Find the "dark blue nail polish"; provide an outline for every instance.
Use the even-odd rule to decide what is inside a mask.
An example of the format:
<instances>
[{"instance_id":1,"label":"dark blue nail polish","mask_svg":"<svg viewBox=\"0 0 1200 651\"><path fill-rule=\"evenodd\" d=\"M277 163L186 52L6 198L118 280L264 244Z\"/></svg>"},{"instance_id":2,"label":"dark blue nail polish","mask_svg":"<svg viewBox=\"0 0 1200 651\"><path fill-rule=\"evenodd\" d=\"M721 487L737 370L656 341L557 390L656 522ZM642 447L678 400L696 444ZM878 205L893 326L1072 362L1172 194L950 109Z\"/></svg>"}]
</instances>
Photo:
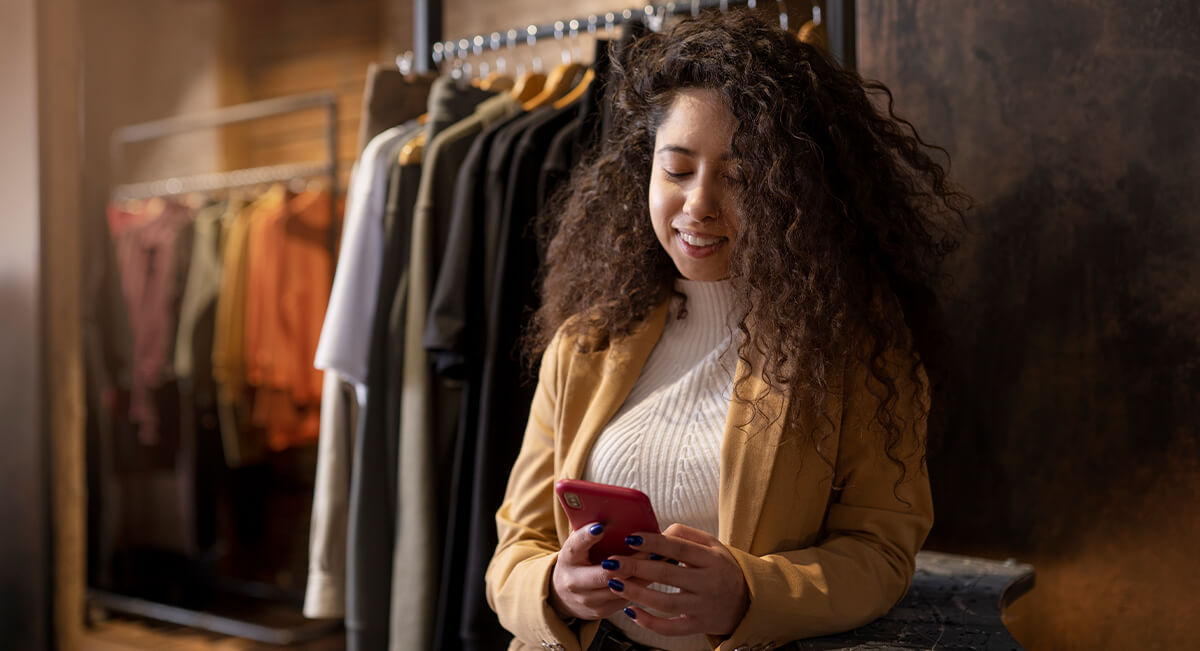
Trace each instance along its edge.
<instances>
[{"instance_id":1,"label":"dark blue nail polish","mask_svg":"<svg viewBox=\"0 0 1200 651\"><path fill-rule=\"evenodd\" d=\"M665 558L662 556L657 554L651 553L649 559L655 561L663 560Z\"/></svg>"},{"instance_id":2,"label":"dark blue nail polish","mask_svg":"<svg viewBox=\"0 0 1200 651\"><path fill-rule=\"evenodd\" d=\"M601 562L601 567L606 570L615 570L619 569L620 565L619 561L611 559L606 559Z\"/></svg>"},{"instance_id":3,"label":"dark blue nail polish","mask_svg":"<svg viewBox=\"0 0 1200 651\"><path fill-rule=\"evenodd\" d=\"M625 615L632 619L636 619L637 616L635 611L628 607L627 607L623 609Z\"/></svg>"},{"instance_id":4,"label":"dark blue nail polish","mask_svg":"<svg viewBox=\"0 0 1200 651\"><path fill-rule=\"evenodd\" d=\"M674 559L667 559L666 562L675 565L679 565L680 563L678 560Z\"/></svg>"},{"instance_id":5,"label":"dark blue nail polish","mask_svg":"<svg viewBox=\"0 0 1200 651\"><path fill-rule=\"evenodd\" d=\"M630 546L641 546L644 542L643 538L638 535L630 535L625 538L625 543Z\"/></svg>"},{"instance_id":6,"label":"dark blue nail polish","mask_svg":"<svg viewBox=\"0 0 1200 651\"><path fill-rule=\"evenodd\" d=\"M602 534L604 530L603 525L598 523L593 525L589 529L589 533L594 536L598 536Z\"/></svg>"},{"instance_id":7,"label":"dark blue nail polish","mask_svg":"<svg viewBox=\"0 0 1200 651\"><path fill-rule=\"evenodd\" d=\"M620 592L624 590L624 586L622 582L616 579L610 579L607 584L610 589Z\"/></svg>"}]
</instances>

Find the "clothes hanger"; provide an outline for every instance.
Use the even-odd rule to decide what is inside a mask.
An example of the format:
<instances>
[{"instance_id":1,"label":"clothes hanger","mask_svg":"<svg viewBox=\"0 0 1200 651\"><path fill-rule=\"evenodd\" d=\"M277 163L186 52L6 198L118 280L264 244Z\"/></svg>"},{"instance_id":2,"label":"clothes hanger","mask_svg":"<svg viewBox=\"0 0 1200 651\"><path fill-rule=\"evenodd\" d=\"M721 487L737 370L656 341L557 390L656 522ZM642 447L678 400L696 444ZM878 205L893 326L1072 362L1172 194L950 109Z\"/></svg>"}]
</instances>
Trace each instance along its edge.
<instances>
[{"instance_id":1,"label":"clothes hanger","mask_svg":"<svg viewBox=\"0 0 1200 651\"><path fill-rule=\"evenodd\" d=\"M403 166L417 164L421 162L426 141L426 130L421 130L418 134L403 145L398 156L398 163ZM446 46L440 42L433 44L432 55L435 65L439 68L448 58ZM416 118L419 125L425 125L428 119L428 113L423 113Z\"/></svg>"},{"instance_id":2,"label":"clothes hanger","mask_svg":"<svg viewBox=\"0 0 1200 651\"><path fill-rule=\"evenodd\" d=\"M535 56L533 67L527 71L522 66L518 66L518 77L513 87L510 91L510 96L523 104L540 94L547 78L541 71L541 61L540 56ZM537 25L531 25L526 28L528 45L533 46L537 41ZM514 29L508 32L508 46L510 50L514 45L517 33Z\"/></svg>"},{"instance_id":3,"label":"clothes hanger","mask_svg":"<svg viewBox=\"0 0 1200 651\"><path fill-rule=\"evenodd\" d=\"M561 110L572 103L579 99L590 86L595 77L595 70L590 66L583 66L580 80L562 96L553 102L553 107L557 110ZM572 44L578 45L578 20L571 20L569 24ZM595 33L595 16L589 18L589 33ZM576 60L580 58L580 53L572 46L571 56Z\"/></svg>"},{"instance_id":4,"label":"clothes hanger","mask_svg":"<svg viewBox=\"0 0 1200 651\"><path fill-rule=\"evenodd\" d=\"M824 51L828 52L828 36L827 29L823 22L822 15L822 7L818 4L812 4L812 18L806 22L800 29L797 34L799 40L819 48Z\"/></svg>"},{"instance_id":5,"label":"clothes hanger","mask_svg":"<svg viewBox=\"0 0 1200 651\"><path fill-rule=\"evenodd\" d=\"M426 130L421 130L417 135L403 145L397 159L401 166L418 164L422 161L423 151L426 141ZM423 125L427 119L427 114L423 114L418 117L419 123Z\"/></svg>"},{"instance_id":6,"label":"clothes hanger","mask_svg":"<svg viewBox=\"0 0 1200 651\"><path fill-rule=\"evenodd\" d=\"M482 89L493 92L502 92L514 88L515 82L512 77L506 74L507 63L504 55L498 55L495 61L495 69L486 75L481 85ZM490 36L490 44L493 51L500 50L501 35L499 32L493 32ZM483 68L485 64L481 64L481 73L483 73Z\"/></svg>"},{"instance_id":7,"label":"clothes hanger","mask_svg":"<svg viewBox=\"0 0 1200 651\"><path fill-rule=\"evenodd\" d=\"M593 81L595 77L595 72L593 68L589 66L584 69L582 77L578 83L564 95L557 100L553 102L553 106L556 110L560 110L571 104L581 97Z\"/></svg>"},{"instance_id":8,"label":"clothes hanger","mask_svg":"<svg viewBox=\"0 0 1200 651\"><path fill-rule=\"evenodd\" d=\"M596 74L593 67L587 65L579 82L563 96L554 102L553 107L559 111L579 99L594 81ZM615 28L615 13L609 12L604 17L605 38L612 39ZM589 15L588 20L588 33L594 37L596 33L599 19L598 15ZM627 18L633 13L626 9ZM692 0L698 7L699 0Z\"/></svg>"},{"instance_id":9,"label":"clothes hanger","mask_svg":"<svg viewBox=\"0 0 1200 651\"><path fill-rule=\"evenodd\" d=\"M515 85L515 80L508 76L497 70L493 70L483 80L479 86L484 90L495 92L510 91Z\"/></svg>"},{"instance_id":10,"label":"clothes hanger","mask_svg":"<svg viewBox=\"0 0 1200 651\"><path fill-rule=\"evenodd\" d=\"M584 66L574 61L569 48L563 50L563 63L555 67L547 77L546 81L541 93L524 103L523 107L525 111L531 111L541 107L549 105L575 87L576 81L583 72ZM555 26L555 39L562 42L564 25L563 21L556 21ZM577 27L577 21L572 21Z\"/></svg>"}]
</instances>

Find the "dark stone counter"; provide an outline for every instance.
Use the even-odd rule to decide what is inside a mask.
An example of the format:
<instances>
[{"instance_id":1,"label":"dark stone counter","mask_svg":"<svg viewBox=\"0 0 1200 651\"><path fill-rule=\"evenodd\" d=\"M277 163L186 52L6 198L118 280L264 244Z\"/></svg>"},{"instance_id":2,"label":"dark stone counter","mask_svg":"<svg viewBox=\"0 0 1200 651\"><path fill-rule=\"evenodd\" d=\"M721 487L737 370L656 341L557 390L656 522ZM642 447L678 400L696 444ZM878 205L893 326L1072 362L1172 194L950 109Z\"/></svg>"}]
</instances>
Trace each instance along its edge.
<instances>
[{"instance_id":1,"label":"dark stone counter","mask_svg":"<svg viewBox=\"0 0 1200 651\"><path fill-rule=\"evenodd\" d=\"M842 634L800 641L789 647L807 651L850 650L970 649L992 651L1006 651L1023 649L1004 625L1001 616L1003 609L1034 586L1033 566L1012 561L997 561L929 551L918 553L913 582L906 597L884 617L863 627Z\"/></svg>"}]
</instances>

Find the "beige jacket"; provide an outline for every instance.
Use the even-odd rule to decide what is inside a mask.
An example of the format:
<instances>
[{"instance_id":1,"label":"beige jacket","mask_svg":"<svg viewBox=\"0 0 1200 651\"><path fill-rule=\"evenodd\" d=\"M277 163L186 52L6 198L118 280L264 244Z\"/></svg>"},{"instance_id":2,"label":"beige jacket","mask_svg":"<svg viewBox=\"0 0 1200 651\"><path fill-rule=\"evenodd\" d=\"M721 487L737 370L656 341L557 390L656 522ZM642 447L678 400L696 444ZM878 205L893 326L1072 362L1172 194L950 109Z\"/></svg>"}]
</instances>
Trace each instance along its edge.
<instances>
[{"instance_id":1,"label":"beige jacket","mask_svg":"<svg viewBox=\"0 0 1200 651\"><path fill-rule=\"evenodd\" d=\"M833 471L811 443L783 439L786 397L770 389L751 365L739 361L735 377L749 379L736 390L744 397L766 392L765 415L736 400L731 402L721 453L718 536L742 567L751 602L741 623L728 638L709 637L715 650L765 649L797 639L849 630L882 616L904 596L914 571L914 559L933 523L928 477L920 454L925 433L925 420L910 416L900 422L908 431L898 451L908 466L904 483L896 487L899 471L878 445L877 395L886 395L862 363L845 363L841 373L831 372L825 414L838 429L824 454L834 462ZM558 550L571 531L563 510L557 507L552 488L558 478L581 478L592 444L626 398L663 329L668 308L665 302L630 336L597 353L582 353L565 337L556 337L545 353L523 443L497 517L499 543L486 574L488 600L503 625L517 637L509 649L546 648L574 651L588 648L599 622L585 622L573 630L548 606L547 593ZM898 374L899 405L911 404L915 387L906 371ZM803 431L815 431L814 415L795 425Z\"/></svg>"}]
</instances>

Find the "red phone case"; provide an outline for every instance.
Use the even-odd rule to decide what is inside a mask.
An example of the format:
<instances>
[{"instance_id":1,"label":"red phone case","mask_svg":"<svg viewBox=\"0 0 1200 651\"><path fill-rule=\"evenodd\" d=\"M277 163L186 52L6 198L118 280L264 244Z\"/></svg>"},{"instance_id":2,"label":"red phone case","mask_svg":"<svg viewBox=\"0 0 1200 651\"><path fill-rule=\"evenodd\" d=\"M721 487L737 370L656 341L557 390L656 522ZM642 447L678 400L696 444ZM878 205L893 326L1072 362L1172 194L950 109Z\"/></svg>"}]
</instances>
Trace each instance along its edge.
<instances>
[{"instance_id":1,"label":"red phone case","mask_svg":"<svg viewBox=\"0 0 1200 651\"><path fill-rule=\"evenodd\" d=\"M604 526L603 538L590 549L589 560L597 564L611 555L627 555L636 551L625 544L625 537L636 532L659 532L659 526L648 496L635 489L581 480L563 479L555 483L555 491L571 525L573 531L587 524L598 522Z\"/></svg>"}]
</instances>

